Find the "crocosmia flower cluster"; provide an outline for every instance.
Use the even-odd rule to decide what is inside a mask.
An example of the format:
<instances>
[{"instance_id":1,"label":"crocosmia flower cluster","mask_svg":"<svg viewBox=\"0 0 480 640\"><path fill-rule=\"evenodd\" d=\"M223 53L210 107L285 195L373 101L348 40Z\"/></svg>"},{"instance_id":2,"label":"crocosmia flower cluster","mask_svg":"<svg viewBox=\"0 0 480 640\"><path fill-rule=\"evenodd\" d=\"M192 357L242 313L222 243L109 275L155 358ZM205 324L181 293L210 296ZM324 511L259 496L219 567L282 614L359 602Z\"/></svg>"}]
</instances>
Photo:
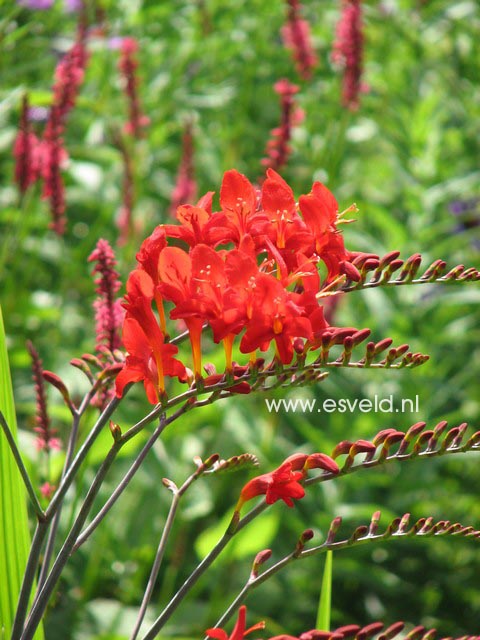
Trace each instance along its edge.
<instances>
[{"instance_id":1,"label":"crocosmia flower cluster","mask_svg":"<svg viewBox=\"0 0 480 640\"><path fill-rule=\"evenodd\" d=\"M320 347L323 333L331 329L325 320L321 300L333 283L344 274L351 280L358 280L360 276L352 261L357 255L346 250L338 225L343 221L336 199L323 184L315 181L310 192L296 200L291 189L278 173L270 168L260 190L235 169L224 174L220 192L220 210L212 211L213 192L206 193L196 205L181 205L176 212L177 224L161 224L143 243L137 256L138 266L129 276L125 304L126 314L123 329L123 341L128 353L125 366L116 380L117 395L122 396L125 384L143 380L150 403L157 403L165 394L165 376L175 377L184 382L200 381L202 375L201 346L202 333L208 327L216 344L222 342L225 350L226 374L235 378L257 362L257 350L264 352L274 346L276 360L283 365L291 363L294 353L303 354ZM171 320L182 321L188 330L192 353L191 370L176 358L178 348L168 341L167 314ZM232 361L232 348L236 340L241 353L249 356L241 367ZM247 392L242 382L232 391ZM319 274L322 263L324 276Z\"/></svg>"}]
</instances>

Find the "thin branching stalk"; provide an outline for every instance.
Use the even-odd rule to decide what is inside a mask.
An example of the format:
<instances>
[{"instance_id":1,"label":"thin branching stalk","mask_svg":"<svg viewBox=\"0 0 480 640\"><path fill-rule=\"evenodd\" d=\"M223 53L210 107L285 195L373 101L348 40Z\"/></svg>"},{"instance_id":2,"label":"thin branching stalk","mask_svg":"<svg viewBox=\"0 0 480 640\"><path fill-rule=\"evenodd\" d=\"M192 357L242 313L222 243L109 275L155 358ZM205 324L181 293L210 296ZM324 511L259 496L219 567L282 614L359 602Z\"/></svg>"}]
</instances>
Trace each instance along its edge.
<instances>
[{"instance_id":1,"label":"thin branching stalk","mask_svg":"<svg viewBox=\"0 0 480 640\"><path fill-rule=\"evenodd\" d=\"M22 640L30 640L33 636L64 567L75 546L80 533L84 525L107 473L121 448L147 424L142 420L115 441L99 469L91 485L76 519L57 557L49 574L41 588L37 590L33 605L22 636ZM186 404L168 418L162 420L161 431L191 407ZM132 477L122 480L123 486L122 491L128 484ZM113 401L108 406L110 407Z\"/></svg>"},{"instance_id":2,"label":"thin branching stalk","mask_svg":"<svg viewBox=\"0 0 480 640\"><path fill-rule=\"evenodd\" d=\"M93 519L90 524L86 527L78 538L72 550L72 554L80 548L90 537L122 494L137 471L162 432L164 428L162 421L150 437L140 452L137 456L122 480L118 485L104 505Z\"/></svg>"},{"instance_id":3,"label":"thin branching stalk","mask_svg":"<svg viewBox=\"0 0 480 640\"><path fill-rule=\"evenodd\" d=\"M221 627L226 623L252 590L258 587L294 561L330 551L338 551L345 548L380 541L387 541L404 538L414 538L437 537L449 535L463 535L471 539L480 540L480 531L476 531L471 527L464 527L443 522L432 524L432 519L421 519L411 528L407 529L409 513L405 515L400 522L405 522L405 528L400 524L399 530L393 530L393 521L383 533L372 532L372 523L378 526L379 511L373 517L370 527L358 528L350 538L339 541L335 541L328 536L324 543L308 549L296 549L278 561L259 575L250 577L226 611L214 626ZM361 535L356 534L362 529L366 532Z\"/></svg>"},{"instance_id":4,"label":"thin branching stalk","mask_svg":"<svg viewBox=\"0 0 480 640\"><path fill-rule=\"evenodd\" d=\"M37 573L40 556L44 541L48 531L49 523L44 520L38 522L33 537L23 579L18 602L16 614L12 630L11 640L17 640L21 637L22 629L27 613L31 593Z\"/></svg>"},{"instance_id":5,"label":"thin branching stalk","mask_svg":"<svg viewBox=\"0 0 480 640\"><path fill-rule=\"evenodd\" d=\"M45 519L45 514L38 500L36 493L22 459L14 438L2 412L0 410L0 424L4 433L20 473L38 520L41 522Z\"/></svg>"},{"instance_id":6,"label":"thin branching stalk","mask_svg":"<svg viewBox=\"0 0 480 640\"><path fill-rule=\"evenodd\" d=\"M183 600L199 579L212 564L235 535L268 507L264 500L253 509L238 523L237 527L233 530L229 528L219 541L209 553L197 566L184 583L169 602L160 615L155 621L142 640L153 640Z\"/></svg>"},{"instance_id":7,"label":"thin branching stalk","mask_svg":"<svg viewBox=\"0 0 480 640\"><path fill-rule=\"evenodd\" d=\"M68 442L66 454L60 482L61 483L64 479L73 459L78 436L79 427L80 421L95 394L95 390L90 390L84 397L78 409L74 409L72 425ZM55 547L55 543L63 505L63 499L59 504L53 519L49 532L46 544L43 561L38 580L38 587L41 588L47 576L50 566Z\"/></svg>"},{"instance_id":8,"label":"thin branching stalk","mask_svg":"<svg viewBox=\"0 0 480 640\"><path fill-rule=\"evenodd\" d=\"M114 442L107 455L100 467L88 491L79 513L53 565L51 570L42 587L37 593L29 616L27 619L24 631L21 637L24 640L30 640L32 639L44 613L54 589L68 559L77 538L87 518L107 473L114 461L121 447L121 442Z\"/></svg>"},{"instance_id":9,"label":"thin branching stalk","mask_svg":"<svg viewBox=\"0 0 480 640\"><path fill-rule=\"evenodd\" d=\"M173 525L180 501L182 497L195 480L199 478L205 470L206 466L203 463L194 473L190 475L180 488L176 488L170 481L167 486L173 491L173 496L166 522L161 536L148 582L133 631L131 635L131 640L136 640L148 608L164 555L169 536Z\"/></svg>"}]
</instances>

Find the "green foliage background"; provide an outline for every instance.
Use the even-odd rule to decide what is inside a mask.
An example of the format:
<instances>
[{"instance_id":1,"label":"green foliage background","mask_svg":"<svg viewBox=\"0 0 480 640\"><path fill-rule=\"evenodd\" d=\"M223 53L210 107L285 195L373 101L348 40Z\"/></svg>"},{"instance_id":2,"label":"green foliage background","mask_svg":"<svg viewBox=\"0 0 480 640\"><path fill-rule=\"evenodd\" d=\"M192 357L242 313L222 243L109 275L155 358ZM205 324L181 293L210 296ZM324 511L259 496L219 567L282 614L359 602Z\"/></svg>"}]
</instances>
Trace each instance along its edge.
<instances>
[{"instance_id":1,"label":"green foliage background","mask_svg":"<svg viewBox=\"0 0 480 640\"><path fill-rule=\"evenodd\" d=\"M0 176L0 236L1 302L5 317L23 447L33 474L39 481L45 471L33 445L34 398L24 340L31 339L43 357L45 367L58 373L77 394L86 387L79 373L67 364L71 358L94 350L93 287L87 258L101 236L116 246L118 213L121 202L122 161L112 133L125 122L126 108L116 67L119 53L108 46L109 37L131 35L140 42L141 101L151 120L145 138L130 145L135 168L135 233L116 252L123 279L134 266L139 243L156 225L169 219L169 201L181 155L181 132L186 116L194 119L196 174L200 193L219 189L223 171L234 167L256 180L270 130L278 124L279 106L272 84L283 76L302 86L298 98L307 117L295 131L291 161L282 173L297 194L308 191L314 178L326 182L344 208L355 200L360 210L357 223L344 231L348 248L379 253L401 248L403 257L420 250L427 262L437 258L478 267L479 227L461 233L448 205L453 201L479 196L480 6L474 1L365 1L365 92L358 113L340 107L340 74L331 67L330 55L340 3L333 0L305 0L304 14L310 21L319 63L311 82L300 81L279 35L285 16L285 4L251 0L102 1L96 4L104 13L104 33L90 39L91 58L78 103L70 117L65 138L70 160L67 170L68 232L62 239L48 230L49 213L38 192L30 193L20 209L13 181L12 145L17 131L21 95L28 90L32 104L48 107L55 63L72 42L76 18L57 3L49 11L30 11L5 0L0 12ZM338 440L371 437L380 429L393 426L404 429L417 420L469 421L478 428L480 369L478 287L430 286L352 293L341 301L334 320L338 325L372 327L374 339L390 336L432 356L428 364L415 371L334 371L323 384L300 391L305 398L419 397L420 414L268 414L262 397L241 397L191 414L166 434L108 520L70 562L47 621L46 638L127 638L142 593L169 502L161 477L181 482L192 467L192 456L218 452L224 457L247 451L258 455L266 472L295 450L330 452ZM389 467L318 486L293 511L278 503L253 526L200 583L166 630L173 637L198 637L219 617L248 576L250 560L260 548L272 547L276 557L291 550L299 533L307 526L324 535L332 517L342 515L347 529L364 523L379 506L386 520L409 510L415 517L430 515L480 527L478 459L466 457ZM338 553L334 558L332 624L366 623L378 618L436 626L446 635L478 632L480 624L479 554L472 541L440 540L395 543ZM186 497L151 608L160 609L214 540L218 519L227 518L247 475L243 473L197 483ZM298 633L314 625L323 565L313 558L289 569L268 583L248 602L251 622L267 618L269 633ZM121 412L122 425L129 425L148 409L140 387L132 391ZM143 442L141 435L115 465L100 497L105 500ZM69 498L65 528L93 474L88 469ZM52 416L60 433L65 438L69 415L52 393ZM108 449L110 435L106 433L90 456L93 469ZM212 349L207 358L222 365L221 354ZM62 459L52 459L52 481Z\"/></svg>"}]
</instances>

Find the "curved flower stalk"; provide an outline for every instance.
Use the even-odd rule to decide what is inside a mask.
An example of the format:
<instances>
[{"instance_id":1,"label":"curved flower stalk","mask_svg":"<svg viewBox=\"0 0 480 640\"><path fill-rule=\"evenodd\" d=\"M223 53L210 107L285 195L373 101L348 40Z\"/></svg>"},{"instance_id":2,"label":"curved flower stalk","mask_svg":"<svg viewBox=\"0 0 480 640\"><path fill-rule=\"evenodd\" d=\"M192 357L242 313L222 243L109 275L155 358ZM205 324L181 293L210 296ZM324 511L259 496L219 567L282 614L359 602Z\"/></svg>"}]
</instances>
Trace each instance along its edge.
<instances>
[{"instance_id":1,"label":"curved flower stalk","mask_svg":"<svg viewBox=\"0 0 480 640\"><path fill-rule=\"evenodd\" d=\"M372 254L359 256L353 260L353 264L358 268L361 277L357 281L349 280L342 282L338 280L332 290L347 292L378 287L425 284L430 283L447 283L480 281L480 271L473 267L467 268L463 265L458 265L447 270L447 262L437 259L428 266L422 274L418 275L422 262L422 256L418 253L412 255L405 260L399 258L401 252L395 251L387 254L381 258Z\"/></svg>"},{"instance_id":2,"label":"curved flower stalk","mask_svg":"<svg viewBox=\"0 0 480 640\"><path fill-rule=\"evenodd\" d=\"M407 538L416 538L454 536L468 538L476 541L480 540L480 531L471 526L465 526L461 524L443 520L435 521L432 517L421 518L412 524L408 513L391 521L383 532L379 532L379 523L382 512L378 511L373 514L369 524L357 527L349 537L337 541L337 536L343 520L339 517L333 519L326 537L323 543L314 547L306 548L306 543L313 538L313 531L308 529L301 534L293 551L279 560L270 567L260 571L271 556L270 550L261 551L254 560L253 567L247 582L221 619L217 623L216 628L221 627L250 593L277 573L293 562L329 551L337 551L362 544ZM336 636L329 633L313 630L303 635L303 640L309 638L326 638L337 640ZM339 635L339 639L359 633L360 628L355 625L344 627L344 635ZM383 629L383 624L374 623L375 626L369 625L372 634ZM399 632L404 628L400 626L394 629ZM360 635L359 638L371 637ZM321 634L309 636L307 634Z\"/></svg>"},{"instance_id":3,"label":"curved flower stalk","mask_svg":"<svg viewBox=\"0 0 480 640\"><path fill-rule=\"evenodd\" d=\"M406 623L399 621L387 626L382 622L374 622L364 626L353 624L344 625L332 631L323 631L315 629L303 632L298 636L283 634L271 637L269 640L376 640L391 640L397 637L406 640L434 640L437 635L436 629L427 629L421 625L416 626L410 630L406 629ZM251 629L245 630L247 607L243 604L238 611L238 618L231 635L219 627L206 630L207 638L215 638L219 640L240 640L254 630L262 629L266 626L263 621L255 624ZM466 640L467 636L463 636L455 639L450 636L438 640ZM468 640L479 640L479 635L468 636Z\"/></svg>"}]
</instances>

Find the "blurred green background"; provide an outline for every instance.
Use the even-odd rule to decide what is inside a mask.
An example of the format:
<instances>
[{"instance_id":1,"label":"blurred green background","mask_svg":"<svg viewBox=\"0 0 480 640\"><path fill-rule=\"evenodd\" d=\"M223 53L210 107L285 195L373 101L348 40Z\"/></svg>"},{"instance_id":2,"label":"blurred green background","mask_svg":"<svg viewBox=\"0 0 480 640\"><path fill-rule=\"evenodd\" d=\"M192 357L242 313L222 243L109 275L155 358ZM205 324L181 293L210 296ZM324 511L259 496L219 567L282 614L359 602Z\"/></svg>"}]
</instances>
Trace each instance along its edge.
<instances>
[{"instance_id":1,"label":"blurred green background","mask_svg":"<svg viewBox=\"0 0 480 640\"><path fill-rule=\"evenodd\" d=\"M333 0L305 0L303 14L310 22L319 63L310 81L300 80L280 36L287 3L258 0L98 1L87 8L98 23L88 42L90 57L85 80L64 137L70 158L66 172L68 230L61 239L48 230L48 207L34 188L20 207L13 179L12 145L17 131L22 94L28 91L32 105L49 107L54 66L73 41L77 17L57 1L49 10L35 11L4 0L0 12L0 235L1 300L8 336L24 453L39 484L46 473L33 444L34 395L25 340L32 340L47 367L63 377L76 396L86 384L68 360L94 350L93 285L87 258L101 236L114 245L123 280L134 266L139 243L160 223L169 220L169 204L181 156L182 128L187 117L193 120L198 193L219 189L223 171L233 167L257 180L270 130L279 124L280 111L273 84L283 76L300 85L298 100L306 119L294 130L292 157L282 174L297 194L308 192L314 178L324 181L335 194L342 210L355 201L359 209L356 223L344 230L347 248L382 254L398 248L404 257L419 250L425 257L425 265L437 258L478 267L480 235L478 202L469 205L463 217L452 214L452 205L479 198L480 6L476 1L394 0L364 2L366 91L355 114L340 107L341 74L332 67L330 55L341 3ZM478 429L480 368L478 286L460 286L426 286L352 293L342 299L335 313L335 325L370 327L376 340L389 336L431 356L427 365L412 371L333 371L324 383L297 391L292 397L327 398L419 397L420 414L274 414L267 411L263 396L241 397L194 412L165 434L111 515L69 563L45 626L49 640L129 637L170 501L161 477L181 482L191 472L193 455L255 453L264 472L272 469L294 450L329 452L340 439L369 438L386 426L404 429L421 419L433 426L442 418L454 425L465 419ZM471 455L391 466L316 486L294 510L278 503L250 527L201 582L173 618L164 635L194 639L215 622L247 579L250 561L261 548L272 547L275 559L290 551L303 528L312 527L320 540L333 516L343 515L345 531L365 522L380 507L383 523L406 512L480 526L479 461ZM334 558L333 625L399 620L438 627L446 635L480 631L480 561L477 544L457 539L387 543L338 553ZM218 520L228 515L251 471L200 480L186 496L154 595L151 615L157 613L216 539ZM260 588L248 602L251 622L266 618L269 632L297 634L314 626L323 564L319 556L292 566ZM118 52L109 45L110 38L129 35L139 39L140 102L152 121L143 139L129 143L135 177L134 231L125 246L117 247L123 166L114 133L126 120L126 104L117 70ZM67 525L111 440L107 433L92 453L90 463L69 499L62 528ZM117 419L124 427L139 419L149 409L140 386L132 390ZM98 503L106 500L147 435L137 438L110 472ZM69 416L52 393L51 411L55 427L66 440ZM221 365L222 357L209 344L207 358ZM60 466L62 453L51 461L51 482ZM96 417L93 409L83 427L83 434ZM270 397L291 397L278 391Z\"/></svg>"}]
</instances>

